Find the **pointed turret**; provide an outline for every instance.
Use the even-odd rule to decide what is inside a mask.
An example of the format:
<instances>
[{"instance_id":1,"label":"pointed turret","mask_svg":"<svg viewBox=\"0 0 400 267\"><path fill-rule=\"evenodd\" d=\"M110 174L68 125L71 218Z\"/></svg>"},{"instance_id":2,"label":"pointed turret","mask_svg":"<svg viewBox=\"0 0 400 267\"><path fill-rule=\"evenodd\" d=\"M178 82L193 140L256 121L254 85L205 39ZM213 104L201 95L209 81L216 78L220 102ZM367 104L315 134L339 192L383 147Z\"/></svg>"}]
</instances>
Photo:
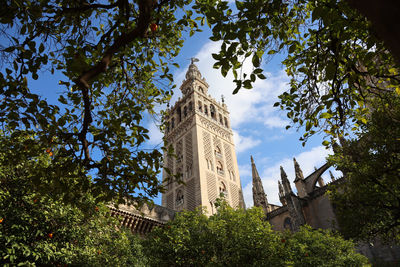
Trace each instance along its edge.
<instances>
[{"instance_id":1,"label":"pointed turret","mask_svg":"<svg viewBox=\"0 0 400 267\"><path fill-rule=\"evenodd\" d=\"M298 163L295 158L293 158L295 171L295 178L294 182L297 190L297 193L299 197L303 197L307 196L305 185L305 183L304 176L299 164Z\"/></svg>"},{"instance_id":2,"label":"pointed turret","mask_svg":"<svg viewBox=\"0 0 400 267\"><path fill-rule=\"evenodd\" d=\"M283 188L285 194L291 194L292 192L291 186L289 181L287 175L282 166L280 166L281 177Z\"/></svg>"},{"instance_id":3,"label":"pointed turret","mask_svg":"<svg viewBox=\"0 0 400 267\"><path fill-rule=\"evenodd\" d=\"M253 196L254 206L261 207L262 207L265 213L267 213L270 211L266 195L263 188L262 182L257 170L252 156L251 155L252 175L252 184Z\"/></svg>"},{"instance_id":4,"label":"pointed turret","mask_svg":"<svg viewBox=\"0 0 400 267\"><path fill-rule=\"evenodd\" d=\"M285 196L283 187L280 181L278 180L279 195L280 203L281 201L282 205L286 205L286 201L284 196Z\"/></svg>"},{"instance_id":5,"label":"pointed turret","mask_svg":"<svg viewBox=\"0 0 400 267\"><path fill-rule=\"evenodd\" d=\"M336 179L332 173L330 169L329 171L330 177L332 181L335 181Z\"/></svg>"},{"instance_id":6,"label":"pointed turret","mask_svg":"<svg viewBox=\"0 0 400 267\"><path fill-rule=\"evenodd\" d=\"M299 164L298 163L295 158L293 158L295 171L295 178L294 182L298 181L299 180L304 180L304 176Z\"/></svg>"}]
</instances>

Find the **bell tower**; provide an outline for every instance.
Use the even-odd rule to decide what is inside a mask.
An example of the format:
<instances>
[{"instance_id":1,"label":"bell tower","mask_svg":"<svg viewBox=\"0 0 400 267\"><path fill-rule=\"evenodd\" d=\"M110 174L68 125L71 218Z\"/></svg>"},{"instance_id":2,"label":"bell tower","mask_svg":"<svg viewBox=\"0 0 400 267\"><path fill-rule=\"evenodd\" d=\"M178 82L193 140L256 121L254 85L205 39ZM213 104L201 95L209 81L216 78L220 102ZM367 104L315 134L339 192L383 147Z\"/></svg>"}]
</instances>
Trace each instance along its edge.
<instances>
[{"instance_id":1,"label":"bell tower","mask_svg":"<svg viewBox=\"0 0 400 267\"><path fill-rule=\"evenodd\" d=\"M199 206L206 206L208 215L215 213L215 200L222 195L232 207L244 207L244 204L235 149L232 130L230 126L229 113L225 102L219 103L208 94L209 85L194 63L199 59L193 58L180 88L182 95L174 105L166 111L166 119L165 139L168 146L173 146L175 157L164 153L164 163L170 172L169 174L164 168L163 179L166 190L162 196L162 205L173 210L193 210ZM178 183L171 178L171 174L179 174L183 183Z\"/></svg>"}]
</instances>

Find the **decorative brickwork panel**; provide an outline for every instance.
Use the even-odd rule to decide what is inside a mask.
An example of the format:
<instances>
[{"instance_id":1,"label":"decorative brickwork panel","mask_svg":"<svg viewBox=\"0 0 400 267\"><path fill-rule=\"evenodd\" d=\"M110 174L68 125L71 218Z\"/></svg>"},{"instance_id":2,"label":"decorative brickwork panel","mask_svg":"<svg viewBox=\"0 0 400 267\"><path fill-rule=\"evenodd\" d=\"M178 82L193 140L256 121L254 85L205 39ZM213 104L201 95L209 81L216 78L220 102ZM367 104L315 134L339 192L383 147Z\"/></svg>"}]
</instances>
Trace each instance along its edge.
<instances>
[{"instance_id":1,"label":"decorative brickwork panel","mask_svg":"<svg viewBox=\"0 0 400 267\"><path fill-rule=\"evenodd\" d=\"M174 162L172 156L167 156L167 167L171 173L174 173ZM172 176L168 176L170 177L167 179L168 187L167 185L167 190L171 190L173 185L173 178Z\"/></svg>"},{"instance_id":2,"label":"decorative brickwork panel","mask_svg":"<svg viewBox=\"0 0 400 267\"><path fill-rule=\"evenodd\" d=\"M176 153L177 159L176 157L177 166L179 166L183 164L183 140L179 140L176 144Z\"/></svg>"},{"instance_id":3,"label":"decorative brickwork panel","mask_svg":"<svg viewBox=\"0 0 400 267\"><path fill-rule=\"evenodd\" d=\"M204 150L205 158L211 160L212 162L213 158L212 153L211 138L210 134L204 131L203 132L203 136Z\"/></svg>"},{"instance_id":4,"label":"decorative brickwork panel","mask_svg":"<svg viewBox=\"0 0 400 267\"><path fill-rule=\"evenodd\" d=\"M198 190L196 187L196 185L195 178L194 178L187 181L186 186L187 193L186 196L187 201L186 206L187 210L194 210L196 207L196 191Z\"/></svg>"},{"instance_id":5,"label":"decorative brickwork panel","mask_svg":"<svg viewBox=\"0 0 400 267\"><path fill-rule=\"evenodd\" d=\"M221 149L222 149L221 142L219 138L215 136L213 139L214 148L218 147L217 146Z\"/></svg>"},{"instance_id":6,"label":"decorative brickwork panel","mask_svg":"<svg viewBox=\"0 0 400 267\"><path fill-rule=\"evenodd\" d=\"M234 173L233 160L231 146L229 144L225 143L224 142L224 147L226 163L227 168L228 172L230 172L234 175L230 175L231 179L236 180L236 174Z\"/></svg>"},{"instance_id":7,"label":"decorative brickwork panel","mask_svg":"<svg viewBox=\"0 0 400 267\"><path fill-rule=\"evenodd\" d=\"M217 189L216 178L214 174L208 172L206 173L207 181L207 186L208 198L213 204L218 196Z\"/></svg>"},{"instance_id":8,"label":"decorative brickwork panel","mask_svg":"<svg viewBox=\"0 0 400 267\"><path fill-rule=\"evenodd\" d=\"M234 183L230 183L230 189L231 199L231 203L232 207L236 208L239 207L239 192L238 188Z\"/></svg>"},{"instance_id":9,"label":"decorative brickwork panel","mask_svg":"<svg viewBox=\"0 0 400 267\"><path fill-rule=\"evenodd\" d=\"M172 209L174 209L174 195L175 194L171 193L166 197L167 201L166 200L167 204L167 208Z\"/></svg>"},{"instance_id":10,"label":"decorative brickwork panel","mask_svg":"<svg viewBox=\"0 0 400 267\"><path fill-rule=\"evenodd\" d=\"M193 154L192 139L192 135L193 134L189 133L185 136L185 160L186 164L185 169L186 178L189 179L191 176L192 178L193 160Z\"/></svg>"}]
</instances>

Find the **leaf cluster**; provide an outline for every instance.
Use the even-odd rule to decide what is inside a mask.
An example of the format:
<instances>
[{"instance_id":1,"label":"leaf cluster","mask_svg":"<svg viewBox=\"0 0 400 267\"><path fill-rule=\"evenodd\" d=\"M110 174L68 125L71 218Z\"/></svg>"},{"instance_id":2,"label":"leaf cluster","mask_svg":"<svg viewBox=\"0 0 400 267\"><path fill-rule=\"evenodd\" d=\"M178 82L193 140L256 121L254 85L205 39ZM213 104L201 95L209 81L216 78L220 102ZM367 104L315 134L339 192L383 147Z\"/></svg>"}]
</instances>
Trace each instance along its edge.
<instances>
[{"instance_id":1,"label":"leaf cluster","mask_svg":"<svg viewBox=\"0 0 400 267\"><path fill-rule=\"evenodd\" d=\"M109 208L103 203L97 201L91 194L85 194L79 202L79 207L71 204L66 204L61 197L54 196L54 192L41 193L32 184L31 179L35 179L37 175L44 174L45 167L49 165L49 158L45 156L28 159L30 155L28 150L28 158L21 158L9 159L3 145L5 140L1 140L2 146L0 156L0 260L4 266L34 266L53 265L95 266L104 265L120 266L133 265L138 266L142 263L140 241L129 232L115 227L120 223L116 220L109 217ZM43 170L37 166L42 164ZM40 169L44 173L39 173Z\"/></svg>"},{"instance_id":2,"label":"leaf cluster","mask_svg":"<svg viewBox=\"0 0 400 267\"><path fill-rule=\"evenodd\" d=\"M162 167L162 157L158 147L145 149L145 141L149 139L145 119L156 114L155 107L168 101L171 95L172 75L168 66L173 62L183 44L183 33L200 31L189 7L191 0L181 0L172 2L147 0L89 1L55 0L31 1L7 1L0 15L0 31L3 37L0 52L2 63L0 75L0 123L3 128L13 132L28 131L36 143L52 151L50 166L58 174L42 176L48 179L44 184L57 183L57 177L68 177L79 169L79 183L84 185L77 192L74 184L65 179L62 189L72 192L85 193L84 187L91 189L91 193L116 202L149 200L163 189L156 177ZM43 82L38 92L32 88L32 79L46 80L46 74L62 76L59 86L47 89ZM40 96L51 90L60 92L57 104ZM150 24L157 24L157 31L151 31ZM34 157L40 157L39 151Z\"/></svg>"},{"instance_id":3,"label":"leaf cluster","mask_svg":"<svg viewBox=\"0 0 400 267\"><path fill-rule=\"evenodd\" d=\"M336 208L339 224L345 236L363 240L372 241L378 236L382 239L393 242L399 242L400 208L400 126L400 102L398 96L393 95L388 109L379 109L379 105L373 106L375 109L365 126L363 132L353 139L347 141L328 159L344 173L346 182L337 186L331 193L331 197Z\"/></svg>"},{"instance_id":4,"label":"leaf cluster","mask_svg":"<svg viewBox=\"0 0 400 267\"><path fill-rule=\"evenodd\" d=\"M291 121L299 127L304 127L305 133L300 139L304 145L308 138L317 133L322 132L332 139L362 130L360 126L368 120L369 106L372 101L381 101L384 107L390 92L400 93L398 63L388 51L381 40L377 38L366 18L348 5L347 1L338 0L260 1L237 0L234 6L229 6L226 1L198 1L197 9L204 14L213 33L211 40L222 41L221 50L213 56L216 61L214 68L220 68L223 75L232 69L237 87L233 93L237 93L240 88L250 89L257 78L264 78L262 60L268 60L268 56L280 53L284 58L282 62L290 79L289 89L279 96L279 102L274 104L284 110ZM253 69L248 73L241 73L245 58L251 58ZM324 145L331 145L331 140L325 140ZM214 5L218 6L217 10L213 10Z\"/></svg>"},{"instance_id":5,"label":"leaf cluster","mask_svg":"<svg viewBox=\"0 0 400 267\"><path fill-rule=\"evenodd\" d=\"M179 213L174 221L169 222L165 227L156 229L143 241L144 250L148 258L150 266L361 266L366 262L366 258L354 252L354 246L350 241L346 241L336 234L320 230L316 231L306 226L296 233L287 232L283 233L273 231L265 218L261 208L252 208L247 210L230 208L226 203L222 202L216 214L208 217L200 210Z\"/></svg>"}]
</instances>

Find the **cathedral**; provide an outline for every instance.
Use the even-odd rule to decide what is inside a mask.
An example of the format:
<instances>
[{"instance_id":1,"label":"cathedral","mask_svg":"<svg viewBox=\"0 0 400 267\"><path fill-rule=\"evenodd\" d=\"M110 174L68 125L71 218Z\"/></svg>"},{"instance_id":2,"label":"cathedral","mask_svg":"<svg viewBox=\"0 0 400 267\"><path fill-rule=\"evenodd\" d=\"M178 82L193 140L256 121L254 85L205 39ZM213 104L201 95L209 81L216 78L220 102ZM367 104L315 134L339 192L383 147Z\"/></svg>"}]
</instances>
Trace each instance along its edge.
<instances>
[{"instance_id":1,"label":"cathedral","mask_svg":"<svg viewBox=\"0 0 400 267\"><path fill-rule=\"evenodd\" d=\"M337 223L335 217L334 210L326 193L328 187L321 176L330 167L328 163L325 164L306 177L304 177L303 173L295 158L293 159L294 163L295 175L294 183L298 194L294 193L287 175L284 169L280 166L281 179L278 183L279 193L279 198L282 206L278 206L273 204L269 204L262 185L261 179L259 175L253 158L251 158L252 170L252 174L253 196L254 206L262 207L269 221L275 230L283 230L288 229L294 231L298 230L301 225L307 224L314 228L328 229L337 228ZM335 179L330 171L332 182L329 184L337 184L343 182L343 178Z\"/></svg>"},{"instance_id":2,"label":"cathedral","mask_svg":"<svg viewBox=\"0 0 400 267\"><path fill-rule=\"evenodd\" d=\"M245 208L234 143L232 130L230 126L229 111L224 101L218 102L208 93L209 86L194 63L198 60L193 58L180 88L182 95L174 105L166 110L166 128L164 134L167 145L173 148L173 153L164 152L164 168L162 180L166 190L162 195L162 205L144 205L139 209L129 206L110 207L112 216L122 217L121 224L135 232L143 235L149 232L154 228L174 219L176 213L183 210L193 210L200 206L205 207L208 215L216 214L215 200L222 196L233 208ZM281 178L278 182L280 205L269 204L254 160L251 156L252 178L252 185L254 205L263 209L267 219L274 230L281 231L286 230L297 231L301 225L307 224L316 229L338 229L334 208L326 194L329 184L338 184L344 182L344 178L335 178L330 171L331 180L327 185L320 176L330 168L328 162L305 177L297 161L293 159L295 173L294 182L296 190L292 189L290 181L284 169L280 168ZM400 259L400 247L381 246L378 241L374 247L370 244L360 243L357 250L369 258L379 258L389 260Z\"/></svg>"}]
</instances>

